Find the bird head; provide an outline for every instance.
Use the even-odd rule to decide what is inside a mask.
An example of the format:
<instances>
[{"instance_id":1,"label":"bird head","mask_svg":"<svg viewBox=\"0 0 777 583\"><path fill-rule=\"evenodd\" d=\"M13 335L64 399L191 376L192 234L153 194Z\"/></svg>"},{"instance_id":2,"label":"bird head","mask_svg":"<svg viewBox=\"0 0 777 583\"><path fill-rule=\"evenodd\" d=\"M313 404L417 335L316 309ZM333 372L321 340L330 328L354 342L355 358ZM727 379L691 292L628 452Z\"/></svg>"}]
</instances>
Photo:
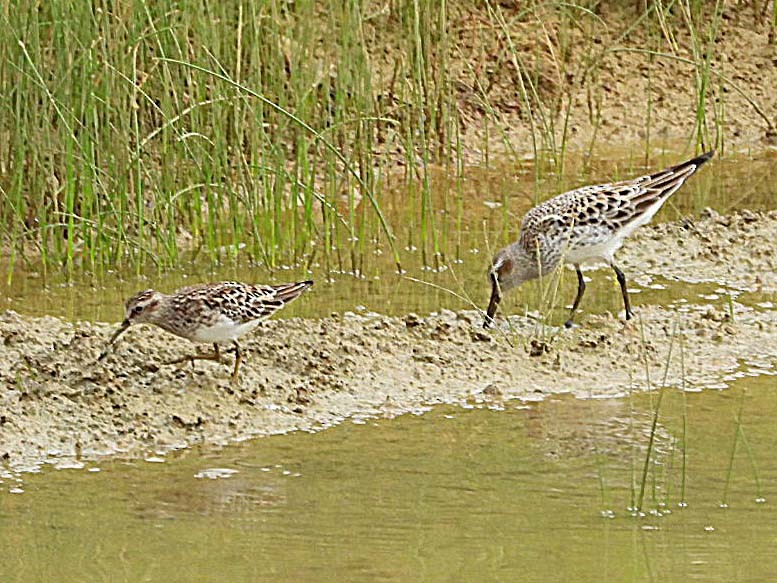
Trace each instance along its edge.
<instances>
[{"instance_id":1,"label":"bird head","mask_svg":"<svg viewBox=\"0 0 777 583\"><path fill-rule=\"evenodd\" d=\"M128 299L125 306L125 318L110 340L109 345L113 344L125 330L134 324L149 322L153 322L156 314L161 304L164 295L152 289L148 289L140 292Z\"/></svg>"},{"instance_id":2,"label":"bird head","mask_svg":"<svg viewBox=\"0 0 777 583\"><path fill-rule=\"evenodd\" d=\"M488 275L492 288L490 300L488 305L484 327L488 327L492 322L498 305L504 293L520 285L524 282L537 277L538 271L536 259L531 257L520 243L514 243L498 252L494 257Z\"/></svg>"},{"instance_id":3,"label":"bird head","mask_svg":"<svg viewBox=\"0 0 777 583\"><path fill-rule=\"evenodd\" d=\"M127 326L138 323L152 322L155 314L160 306L162 298L162 294L152 289L148 289L140 292L128 299L125 306L125 322Z\"/></svg>"}]
</instances>

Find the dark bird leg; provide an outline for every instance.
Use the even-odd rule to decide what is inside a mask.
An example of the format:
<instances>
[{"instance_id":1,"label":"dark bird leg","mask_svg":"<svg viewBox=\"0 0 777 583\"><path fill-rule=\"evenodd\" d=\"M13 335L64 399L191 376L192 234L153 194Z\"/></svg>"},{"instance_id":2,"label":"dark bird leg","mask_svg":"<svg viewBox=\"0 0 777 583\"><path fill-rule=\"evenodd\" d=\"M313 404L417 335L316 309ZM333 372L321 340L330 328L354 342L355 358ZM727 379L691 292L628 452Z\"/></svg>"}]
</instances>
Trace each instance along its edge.
<instances>
[{"instance_id":1,"label":"dark bird leg","mask_svg":"<svg viewBox=\"0 0 777 583\"><path fill-rule=\"evenodd\" d=\"M579 265L575 263L575 268L577 276L578 284L577 294L570 312L570 317L565 323L565 328L572 328L575 313L578 308L586 288L586 285Z\"/></svg>"},{"instance_id":2,"label":"dark bird leg","mask_svg":"<svg viewBox=\"0 0 777 583\"><path fill-rule=\"evenodd\" d=\"M611 267L615 272L618 282L620 285L625 308L625 314L626 320L631 319L634 315L631 309L629 297L626 284L626 280L625 276L618 266L611 262Z\"/></svg>"},{"instance_id":3,"label":"dark bird leg","mask_svg":"<svg viewBox=\"0 0 777 583\"><path fill-rule=\"evenodd\" d=\"M499 303L501 299L501 291L496 277L493 273L491 276L492 284L492 292L486 313L486 317L484 321L483 327L488 328L493 323L493 319Z\"/></svg>"},{"instance_id":4,"label":"dark bird leg","mask_svg":"<svg viewBox=\"0 0 777 583\"><path fill-rule=\"evenodd\" d=\"M235 356L235 361L233 373L232 378L232 382L236 385L238 378L238 374L239 368L243 358L242 352L238 343L237 340L233 340Z\"/></svg>"}]
</instances>

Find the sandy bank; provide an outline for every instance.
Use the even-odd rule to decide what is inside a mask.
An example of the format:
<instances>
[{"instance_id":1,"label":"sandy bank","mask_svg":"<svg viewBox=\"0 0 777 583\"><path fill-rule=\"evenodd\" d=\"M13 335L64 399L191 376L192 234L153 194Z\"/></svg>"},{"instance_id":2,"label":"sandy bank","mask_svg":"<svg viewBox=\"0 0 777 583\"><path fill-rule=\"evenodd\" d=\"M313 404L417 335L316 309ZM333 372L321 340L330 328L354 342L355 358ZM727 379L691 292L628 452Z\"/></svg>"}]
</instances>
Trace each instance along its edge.
<instances>
[{"instance_id":1,"label":"sandy bank","mask_svg":"<svg viewBox=\"0 0 777 583\"><path fill-rule=\"evenodd\" d=\"M734 315L719 307L689 303L668 306L646 305L636 302L637 320L627 324L610 315L584 315L581 327L570 330L544 328L530 319L515 316L492 332L483 332L479 313L446 311L426 317L346 314L322 319L294 319L268 322L243 343L248 353L239 387L229 384L229 365L200 361L195 368L160 365L192 350L194 346L152 327L134 327L106 360L96 360L116 324L80 322L74 324L54 318L31 318L9 311L0 316L0 457L14 467L53 457L108 455L123 452L133 456L199 442L216 443L291 430L326 427L352 415L395 415L430 403L520 397L535 398L547 393L571 392L582 397L615 395L647 387L646 360L654 383L663 377L675 329L683 338L685 385L689 388L721 387L726 380L744 372L773 373L777 350L777 311L767 303L751 306L734 302ZM621 252L622 265L638 278L656 275L693 281L713 281L743 290L774 292L777 288L774 259L777 254L777 212L759 214L744 212L724 218L711 214L693 224L675 223L642 229ZM675 386L682 384L677 335L669 362L668 383Z\"/></svg>"}]
</instances>

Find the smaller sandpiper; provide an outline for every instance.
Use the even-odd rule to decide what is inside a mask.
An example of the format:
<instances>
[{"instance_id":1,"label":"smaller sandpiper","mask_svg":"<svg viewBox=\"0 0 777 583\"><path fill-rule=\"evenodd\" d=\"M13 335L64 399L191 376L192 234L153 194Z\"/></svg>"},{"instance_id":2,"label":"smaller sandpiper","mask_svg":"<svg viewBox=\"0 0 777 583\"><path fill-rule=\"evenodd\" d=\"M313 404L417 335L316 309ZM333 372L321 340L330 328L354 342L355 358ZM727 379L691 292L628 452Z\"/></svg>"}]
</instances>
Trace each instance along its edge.
<instances>
[{"instance_id":1,"label":"smaller sandpiper","mask_svg":"<svg viewBox=\"0 0 777 583\"><path fill-rule=\"evenodd\" d=\"M200 284L181 288L169 295L150 289L139 292L127 301L125 319L112 336L106 349L101 355L101 359L107 355L109 347L133 324L150 323L178 336L196 343L212 343L215 353L188 356L165 363L174 364L199 359L220 361L219 344L229 342L234 345L235 360L232 378L233 382L237 382L242 353L237 339L254 329L263 321L307 290L314 282L308 281L276 285L254 285L236 282L224 282Z\"/></svg>"},{"instance_id":2,"label":"smaller sandpiper","mask_svg":"<svg viewBox=\"0 0 777 583\"><path fill-rule=\"evenodd\" d=\"M489 327L503 294L529 280L548 274L562 262L575 267L579 287L566 326L571 327L585 289L585 283L580 267L581 263L600 260L606 262L615 273L621 289L627 321L633 317L624 274L614 262L614 254L634 230L649 222L669 197L683 185L686 180L714 155L714 150L657 173L619 182L583 187L556 196L528 211L522 222L518 241L499 251L494 258L488 274L493 288L483 327Z\"/></svg>"}]
</instances>

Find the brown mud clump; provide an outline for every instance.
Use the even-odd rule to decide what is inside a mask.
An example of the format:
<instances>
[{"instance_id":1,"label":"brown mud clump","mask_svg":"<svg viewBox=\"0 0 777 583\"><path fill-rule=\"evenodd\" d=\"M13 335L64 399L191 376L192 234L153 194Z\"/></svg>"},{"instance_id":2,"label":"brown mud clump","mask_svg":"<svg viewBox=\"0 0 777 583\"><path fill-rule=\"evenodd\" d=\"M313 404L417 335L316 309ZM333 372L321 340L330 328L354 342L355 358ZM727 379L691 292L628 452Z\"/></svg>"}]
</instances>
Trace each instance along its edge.
<instances>
[{"instance_id":1,"label":"brown mud clump","mask_svg":"<svg viewBox=\"0 0 777 583\"><path fill-rule=\"evenodd\" d=\"M765 301L751 306L735 301L726 307L687 303L680 307L637 304L637 320L627 323L611 315L589 315L573 330L541 325L527 317L498 318L494 331L482 331L482 313L467 311L393 317L346 314L320 319L294 319L267 322L243 342L247 358L238 384L231 384L229 364L210 362L168 367L161 363L194 351L192 344L151 327L134 327L105 359L97 360L116 325L81 322L72 324L53 317L31 318L7 310L0 317L0 457L15 468L52 458L119 454L138 455L201 443L221 444L251 436L330 426L353 414L392 416L429 404L477 399L516 398L567 391L581 397L621 395L630 390L655 388L646 379L662 379L668 360L667 384L695 389L720 386L745 370L772 370L777 354L777 311ZM656 274L695 281L714 281L746 291L777 292L773 258L777 252L777 212L762 214L744 212L723 218L713 213L693 224L676 223L643 229L627 244L620 257L637 278ZM683 366L676 350L670 354L673 334L683 335Z\"/></svg>"}]
</instances>

